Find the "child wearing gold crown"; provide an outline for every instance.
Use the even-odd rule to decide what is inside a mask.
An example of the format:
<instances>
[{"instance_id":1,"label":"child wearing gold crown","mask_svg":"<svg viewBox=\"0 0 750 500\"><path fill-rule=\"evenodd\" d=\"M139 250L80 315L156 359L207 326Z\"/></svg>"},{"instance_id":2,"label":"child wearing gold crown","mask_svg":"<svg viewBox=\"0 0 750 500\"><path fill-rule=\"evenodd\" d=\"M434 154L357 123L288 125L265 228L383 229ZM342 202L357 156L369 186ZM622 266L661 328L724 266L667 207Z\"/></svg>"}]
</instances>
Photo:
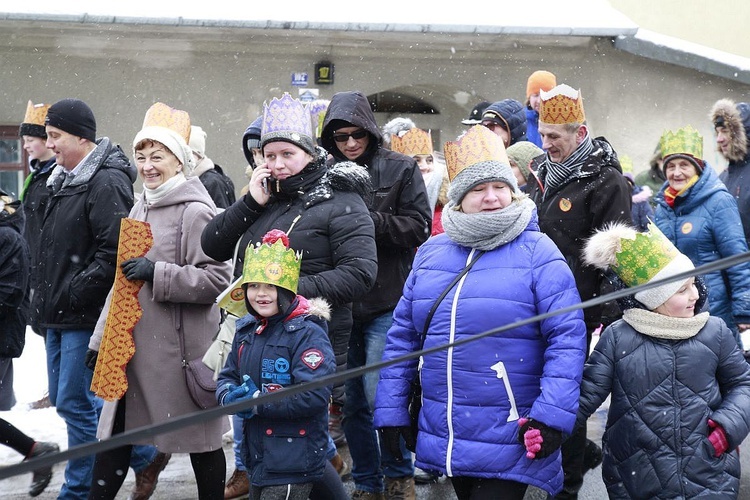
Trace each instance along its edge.
<instances>
[{"instance_id":1,"label":"child wearing gold crown","mask_svg":"<svg viewBox=\"0 0 750 500\"><path fill-rule=\"evenodd\" d=\"M691 277L640 291L620 301L623 317L606 328L585 366L577 423L581 424L611 395L611 400L604 434L602 475L610 498L690 498L705 495L715 498L738 498L740 467L737 447L746 437L750 428L750 370L731 331L721 319L699 311L706 300L706 289L701 280ZM662 280L693 269L693 264L652 224L648 233L640 233L628 226L617 224L598 232L587 241L584 251L584 261L608 272L617 287L632 287Z\"/></svg>"},{"instance_id":2,"label":"child wearing gold crown","mask_svg":"<svg viewBox=\"0 0 750 500\"><path fill-rule=\"evenodd\" d=\"M277 229L268 232L257 246L250 246L246 249L241 282L248 314L237 321L232 350L218 379L216 396L220 405L227 405L256 398L260 395L333 374L336 370L334 353L328 338L326 321L330 318L330 307L324 299L309 299L296 294L302 258L289 247L288 235ZM326 458L328 442L328 404L332 387L326 386L271 403L262 404L236 412L243 420L242 461L246 468L251 487L251 498L267 500L291 498L305 500L315 485L325 483L330 487L328 498L346 498L343 486L336 470Z\"/></svg>"}]
</instances>

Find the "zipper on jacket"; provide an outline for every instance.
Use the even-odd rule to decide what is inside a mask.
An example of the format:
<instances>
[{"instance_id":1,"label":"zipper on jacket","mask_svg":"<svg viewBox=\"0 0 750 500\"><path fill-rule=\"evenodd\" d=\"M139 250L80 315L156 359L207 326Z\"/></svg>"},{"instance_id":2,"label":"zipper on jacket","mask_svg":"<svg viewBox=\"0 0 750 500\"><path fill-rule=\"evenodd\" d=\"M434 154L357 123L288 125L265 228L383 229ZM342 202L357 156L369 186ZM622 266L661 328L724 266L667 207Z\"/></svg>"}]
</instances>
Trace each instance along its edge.
<instances>
[{"instance_id":1,"label":"zipper on jacket","mask_svg":"<svg viewBox=\"0 0 750 500\"><path fill-rule=\"evenodd\" d=\"M450 347L447 351L446 370L447 392L448 397L446 411L446 416L448 432L448 440L446 454L446 474L449 478L453 476L451 463L452 461L452 452L454 440L454 433L452 423L453 390L452 377L452 359L454 347ZM459 296L464 282L469 273L466 273L457 284L456 290L451 307L449 343L453 343L455 339L455 322ZM472 248L465 263L467 266L472 262L476 249Z\"/></svg>"}]
</instances>

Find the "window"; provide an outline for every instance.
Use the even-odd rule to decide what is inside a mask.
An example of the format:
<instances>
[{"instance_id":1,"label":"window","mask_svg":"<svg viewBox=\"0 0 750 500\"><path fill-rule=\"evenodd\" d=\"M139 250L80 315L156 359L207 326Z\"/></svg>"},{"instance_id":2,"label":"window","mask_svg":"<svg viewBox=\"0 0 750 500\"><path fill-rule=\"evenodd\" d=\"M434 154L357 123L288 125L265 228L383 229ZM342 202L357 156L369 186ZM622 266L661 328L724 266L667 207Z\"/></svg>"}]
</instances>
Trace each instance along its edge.
<instances>
[{"instance_id":1,"label":"window","mask_svg":"<svg viewBox=\"0 0 750 500\"><path fill-rule=\"evenodd\" d=\"M18 134L18 126L0 126L0 188L9 193L16 199L21 192L24 180L28 172L28 157L22 146L22 139Z\"/></svg>"}]
</instances>

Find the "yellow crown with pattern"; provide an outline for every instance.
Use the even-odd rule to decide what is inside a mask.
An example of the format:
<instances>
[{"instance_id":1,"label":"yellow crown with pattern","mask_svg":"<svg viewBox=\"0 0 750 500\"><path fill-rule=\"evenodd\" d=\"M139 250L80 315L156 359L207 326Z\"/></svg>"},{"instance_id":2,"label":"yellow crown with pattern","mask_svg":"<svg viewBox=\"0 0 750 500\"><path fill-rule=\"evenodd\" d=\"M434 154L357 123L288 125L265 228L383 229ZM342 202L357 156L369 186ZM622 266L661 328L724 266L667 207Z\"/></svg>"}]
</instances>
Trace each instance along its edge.
<instances>
[{"instance_id":1,"label":"yellow crown with pattern","mask_svg":"<svg viewBox=\"0 0 750 500\"><path fill-rule=\"evenodd\" d=\"M584 123L585 119L585 114L580 90L576 90L566 84L560 84L553 88L548 92L540 89L540 112L539 122L552 125L579 123Z\"/></svg>"},{"instance_id":2,"label":"yellow crown with pattern","mask_svg":"<svg viewBox=\"0 0 750 500\"><path fill-rule=\"evenodd\" d=\"M45 119L47 115L48 110L50 106L49 104L35 104L29 99L27 106L23 123L38 125L44 127L45 125Z\"/></svg>"},{"instance_id":3,"label":"yellow crown with pattern","mask_svg":"<svg viewBox=\"0 0 750 500\"><path fill-rule=\"evenodd\" d=\"M433 152L431 132L416 128L412 128L404 133L402 136L397 135L393 135L391 139L391 148L392 150L406 155L412 157L416 155L429 155Z\"/></svg>"},{"instance_id":4,"label":"yellow crown with pattern","mask_svg":"<svg viewBox=\"0 0 750 500\"><path fill-rule=\"evenodd\" d=\"M451 181L462 171L466 168L481 162L494 161L509 165L510 163L502 139L483 125L474 125L464 135L454 142L446 142L444 146L444 154L449 176Z\"/></svg>"},{"instance_id":5,"label":"yellow crown with pattern","mask_svg":"<svg viewBox=\"0 0 750 500\"><path fill-rule=\"evenodd\" d=\"M189 143L191 128L190 118L188 112L173 108L161 102L157 102L149 108L144 119L143 128L156 126L170 129L178 134L184 139L186 144Z\"/></svg>"},{"instance_id":6,"label":"yellow crown with pattern","mask_svg":"<svg viewBox=\"0 0 750 500\"><path fill-rule=\"evenodd\" d=\"M623 173L632 173L633 171L633 160L627 155L620 155L619 160Z\"/></svg>"},{"instance_id":7,"label":"yellow crown with pattern","mask_svg":"<svg viewBox=\"0 0 750 500\"><path fill-rule=\"evenodd\" d=\"M703 153L703 139L700 133L690 125L681 128L675 132L669 131L665 131L660 139L659 145L661 150L662 158L676 154L682 154L689 155L697 159L702 159Z\"/></svg>"},{"instance_id":8,"label":"yellow crown with pattern","mask_svg":"<svg viewBox=\"0 0 750 500\"><path fill-rule=\"evenodd\" d=\"M252 283L268 283L286 289L296 294L298 285L301 263L301 254L289 248L288 236L283 231L275 229L268 232L256 246L248 246L245 254L241 284Z\"/></svg>"}]
</instances>

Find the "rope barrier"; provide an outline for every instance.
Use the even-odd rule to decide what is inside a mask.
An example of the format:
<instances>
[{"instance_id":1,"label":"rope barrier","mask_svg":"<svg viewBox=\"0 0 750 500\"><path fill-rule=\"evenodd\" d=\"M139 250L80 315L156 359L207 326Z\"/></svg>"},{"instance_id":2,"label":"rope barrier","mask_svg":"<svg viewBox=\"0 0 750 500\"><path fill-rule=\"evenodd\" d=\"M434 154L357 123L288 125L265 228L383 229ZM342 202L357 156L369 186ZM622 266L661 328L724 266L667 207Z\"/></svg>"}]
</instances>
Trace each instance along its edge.
<instances>
[{"instance_id":1,"label":"rope barrier","mask_svg":"<svg viewBox=\"0 0 750 500\"><path fill-rule=\"evenodd\" d=\"M60 452L24 461L0 469L0 480L54 465L59 462L92 455L136 442L141 442L146 438L247 410L260 405L271 404L300 393L343 382L349 379L361 376L365 373L378 370L447 349L457 347L490 336L566 313L599 305L643 291L676 281L721 270L750 261L750 251L725 258L664 279L630 288L615 291L574 305L521 320L450 343L415 351L390 360L343 371L308 382L294 385L272 393L265 393L256 398L176 417L164 422L131 430L111 437L105 440L79 445Z\"/></svg>"}]
</instances>

